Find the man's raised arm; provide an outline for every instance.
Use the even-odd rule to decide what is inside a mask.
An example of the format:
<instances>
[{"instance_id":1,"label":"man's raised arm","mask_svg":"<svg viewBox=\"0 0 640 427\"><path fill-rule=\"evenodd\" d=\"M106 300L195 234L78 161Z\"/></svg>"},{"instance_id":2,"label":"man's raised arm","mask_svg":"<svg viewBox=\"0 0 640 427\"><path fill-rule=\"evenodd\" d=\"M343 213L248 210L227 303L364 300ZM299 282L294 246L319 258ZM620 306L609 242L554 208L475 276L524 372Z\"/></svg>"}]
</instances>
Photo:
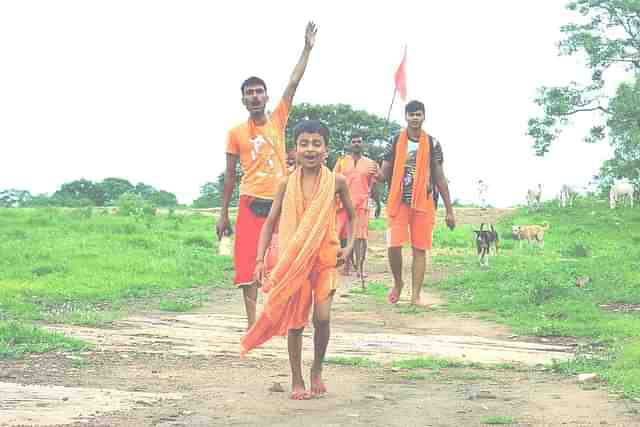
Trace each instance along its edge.
<instances>
[{"instance_id":1,"label":"man's raised arm","mask_svg":"<svg viewBox=\"0 0 640 427\"><path fill-rule=\"evenodd\" d=\"M314 44L317 27L313 22L308 22L305 32L305 45L300 57L292 73L282 98L283 102L289 107L291 107L293 99L299 83L303 76L308 62L309 56Z\"/></svg>"}]
</instances>

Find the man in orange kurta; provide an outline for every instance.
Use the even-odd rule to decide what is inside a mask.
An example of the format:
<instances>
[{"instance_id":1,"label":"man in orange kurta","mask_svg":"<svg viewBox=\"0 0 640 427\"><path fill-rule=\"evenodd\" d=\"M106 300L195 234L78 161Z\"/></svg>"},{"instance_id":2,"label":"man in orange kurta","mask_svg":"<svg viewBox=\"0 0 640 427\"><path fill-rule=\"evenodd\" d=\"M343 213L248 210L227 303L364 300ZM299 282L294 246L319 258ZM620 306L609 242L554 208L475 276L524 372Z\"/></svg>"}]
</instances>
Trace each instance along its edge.
<instances>
[{"instance_id":1,"label":"man in orange kurta","mask_svg":"<svg viewBox=\"0 0 640 427\"><path fill-rule=\"evenodd\" d=\"M265 113L266 105L269 99L265 82L257 77L251 77L245 80L241 87L242 101L249 113L249 120L229 130L226 148L226 165L221 212L216 228L218 239L233 233L229 217L229 206L236 180L236 168L239 161L243 173L239 188L240 195L238 206L234 254L235 285L243 291L248 327L255 323L257 290L252 278L256 257L257 244L256 239L265 220L276 193L279 180L287 173L285 154L285 130L292 101L300 81L304 74L311 50L315 41L316 27L311 21L306 27L304 48L283 95L275 110L270 115Z\"/></svg>"},{"instance_id":2,"label":"man in orange kurta","mask_svg":"<svg viewBox=\"0 0 640 427\"><path fill-rule=\"evenodd\" d=\"M292 375L292 387L291 398L301 400L327 392L322 379L322 366L330 335L330 311L333 295L337 286L337 265L350 256L353 249L353 231L352 224L355 214L344 176L335 174L323 165L329 134L328 129L320 121L306 120L298 124L294 130L298 156L298 167L286 178L282 180L272 207L260 234L254 276L255 281L267 289L268 295L263 312L241 341L241 351L243 355L277 335L288 335L288 349ZM302 331L307 324L312 305L314 329L314 359L311 371L310 392L306 390L302 374L301 354L302 350ZM340 249L335 224L336 195L348 213L348 242L346 248ZM276 224L278 224L278 255L274 267L266 271L264 257L273 235Z\"/></svg>"},{"instance_id":3,"label":"man in orange kurta","mask_svg":"<svg viewBox=\"0 0 640 427\"><path fill-rule=\"evenodd\" d=\"M455 218L447 184L442 167L442 150L439 143L422 129L425 118L424 104L418 101L410 101L405 108L406 128L390 143L385 152L379 180L391 179L386 210L388 224L387 241L389 262L395 283L388 296L389 303L398 303L403 288L402 269L402 246L410 242L413 250L412 271L412 285L411 304L419 306L426 306L421 297L426 265L426 251L430 251L432 246L432 234L435 223L435 209L432 184L433 182L442 196L446 211L445 222L450 229L455 228Z\"/></svg>"},{"instance_id":4,"label":"man in orange kurta","mask_svg":"<svg viewBox=\"0 0 640 427\"><path fill-rule=\"evenodd\" d=\"M365 282L364 263L366 256L367 249L369 210L369 197L378 169L377 163L364 155L364 142L361 133L354 132L351 136L351 155L344 156L337 162L334 171L345 176L356 213L354 255L355 253L355 268L364 288ZM346 211L341 207L338 211L337 216L339 237L343 242L346 238ZM345 270L348 274L349 262L346 262Z\"/></svg>"}]
</instances>

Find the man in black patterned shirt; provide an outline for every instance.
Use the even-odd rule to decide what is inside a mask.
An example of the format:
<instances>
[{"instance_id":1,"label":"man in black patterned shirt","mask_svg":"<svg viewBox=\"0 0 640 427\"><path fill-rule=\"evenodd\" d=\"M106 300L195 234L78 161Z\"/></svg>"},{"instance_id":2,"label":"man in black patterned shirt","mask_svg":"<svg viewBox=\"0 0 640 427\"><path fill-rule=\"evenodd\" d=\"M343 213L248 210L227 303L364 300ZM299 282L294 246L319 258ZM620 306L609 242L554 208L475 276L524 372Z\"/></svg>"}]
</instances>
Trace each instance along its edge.
<instances>
[{"instance_id":1,"label":"man in black patterned shirt","mask_svg":"<svg viewBox=\"0 0 640 427\"><path fill-rule=\"evenodd\" d=\"M425 119L425 105L418 101L410 101L405 108L405 117L408 125L398 136L394 137L385 151L379 181L391 179L387 207L388 225L387 238L389 261L394 279L394 286L387 298L392 305L398 302L403 288L402 271L402 246L410 241L413 248L411 305L426 306L420 297L426 266L426 251L432 248L432 234L435 223L435 206L433 194L436 188L442 196L446 210L445 221L450 230L455 227L455 218L446 179L442 167L443 157L441 144L421 129Z\"/></svg>"}]
</instances>

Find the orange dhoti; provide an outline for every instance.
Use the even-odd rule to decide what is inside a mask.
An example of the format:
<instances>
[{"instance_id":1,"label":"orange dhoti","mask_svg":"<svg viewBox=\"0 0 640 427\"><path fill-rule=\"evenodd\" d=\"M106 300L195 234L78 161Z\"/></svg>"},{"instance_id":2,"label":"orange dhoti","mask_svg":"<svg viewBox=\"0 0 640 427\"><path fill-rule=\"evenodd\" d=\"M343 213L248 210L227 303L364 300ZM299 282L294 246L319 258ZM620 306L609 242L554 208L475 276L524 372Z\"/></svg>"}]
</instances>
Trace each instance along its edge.
<instances>
[{"instance_id":1,"label":"orange dhoti","mask_svg":"<svg viewBox=\"0 0 640 427\"><path fill-rule=\"evenodd\" d=\"M312 304L325 302L336 289L337 279L336 265L339 245L335 227L335 175L323 166L317 179L312 199L305 203L301 184L302 172L299 168L290 175L282 205L277 242L277 256L269 255L270 259L278 258L263 284L268 296L264 309L257 321L241 341L241 353L244 354L277 335L284 336L292 329L301 329L307 325Z\"/></svg>"}]
</instances>

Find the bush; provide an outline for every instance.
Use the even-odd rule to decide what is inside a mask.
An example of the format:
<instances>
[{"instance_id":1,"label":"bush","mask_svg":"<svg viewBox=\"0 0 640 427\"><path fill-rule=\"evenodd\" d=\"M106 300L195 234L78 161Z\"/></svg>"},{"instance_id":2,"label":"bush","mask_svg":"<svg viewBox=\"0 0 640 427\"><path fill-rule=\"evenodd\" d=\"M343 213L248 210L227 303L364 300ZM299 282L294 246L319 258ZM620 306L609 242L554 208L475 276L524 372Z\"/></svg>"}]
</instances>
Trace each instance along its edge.
<instances>
[{"instance_id":1,"label":"bush","mask_svg":"<svg viewBox=\"0 0 640 427\"><path fill-rule=\"evenodd\" d=\"M117 199L116 204L118 208L118 214L124 216L132 216L140 218L145 217L152 217L156 215L157 208L151 203L145 200L139 195L129 192L123 194Z\"/></svg>"}]
</instances>

